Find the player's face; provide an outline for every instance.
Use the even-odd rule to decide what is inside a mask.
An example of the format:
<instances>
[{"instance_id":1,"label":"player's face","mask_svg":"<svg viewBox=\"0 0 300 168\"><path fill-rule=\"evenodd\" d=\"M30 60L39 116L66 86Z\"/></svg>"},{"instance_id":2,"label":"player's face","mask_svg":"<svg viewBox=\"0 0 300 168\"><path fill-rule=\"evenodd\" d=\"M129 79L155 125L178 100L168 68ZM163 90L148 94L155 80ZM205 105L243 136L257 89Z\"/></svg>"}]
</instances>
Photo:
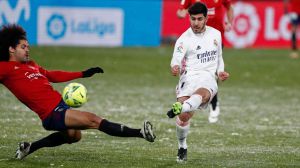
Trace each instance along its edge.
<instances>
[{"instance_id":1,"label":"player's face","mask_svg":"<svg viewBox=\"0 0 300 168\"><path fill-rule=\"evenodd\" d=\"M204 32L205 30L205 26L207 21L207 17L206 17L202 14L198 14L196 15L190 15L190 21L191 27L192 29L195 34Z\"/></svg>"},{"instance_id":2,"label":"player's face","mask_svg":"<svg viewBox=\"0 0 300 168\"><path fill-rule=\"evenodd\" d=\"M25 62L29 60L29 45L27 40L20 40L18 45L14 48L10 47L9 49L10 53L10 60L16 61L19 62Z\"/></svg>"}]
</instances>

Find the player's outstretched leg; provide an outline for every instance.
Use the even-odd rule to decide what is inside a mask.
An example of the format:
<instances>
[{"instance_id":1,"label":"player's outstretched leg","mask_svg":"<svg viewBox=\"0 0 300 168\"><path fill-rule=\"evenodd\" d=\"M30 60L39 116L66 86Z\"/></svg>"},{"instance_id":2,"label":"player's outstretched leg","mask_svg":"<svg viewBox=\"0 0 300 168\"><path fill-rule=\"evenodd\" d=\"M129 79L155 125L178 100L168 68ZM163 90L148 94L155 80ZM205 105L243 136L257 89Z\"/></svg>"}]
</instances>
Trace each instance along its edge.
<instances>
[{"instance_id":1,"label":"player's outstretched leg","mask_svg":"<svg viewBox=\"0 0 300 168\"><path fill-rule=\"evenodd\" d=\"M114 123L109 121L105 119L103 119L100 124L99 126L99 130L107 134L112 136L123 137L136 137L143 138L148 141L153 143L156 137L154 134L153 130L153 126L149 121L145 121L143 125L142 129L138 129L130 128L124 125L118 123Z\"/></svg>"},{"instance_id":2,"label":"player's outstretched leg","mask_svg":"<svg viewBox=\"0 0 300 168\"><path fill-rule=\"evenodd\" d=\"M152 124L148 121L145 121L143 126L142 129L139 129L131 128L123 124L117 123L112 122L108 120L98 116L96 114L89 112L80 111L71 109L66 110L66 124L68 127L80 129L97 129L107 134L112 136L123 137L135 137L142 138L150 142L154 142L155 136L153 132L153 128Z\"/></svg>"},{"instance_id":3,"label":"player's outstretched leg","mask_svg":"<svg viewBox=\"0 0 300 168\"><path fill-rule=\"evenodd\" d=\"M25 158L28 155L32 153L41 148L46 147L53 147L60 146L60 145L68 143L69 144L77 142L81 139L81 134L80 130L76 130L71 129L64 131L60 132L56 132L49 135L48 136L36 141L31 143L29 142L23 142L19 143L18 147L16 151L15 158L20 160Z\"/></svg>"}]
</instances>

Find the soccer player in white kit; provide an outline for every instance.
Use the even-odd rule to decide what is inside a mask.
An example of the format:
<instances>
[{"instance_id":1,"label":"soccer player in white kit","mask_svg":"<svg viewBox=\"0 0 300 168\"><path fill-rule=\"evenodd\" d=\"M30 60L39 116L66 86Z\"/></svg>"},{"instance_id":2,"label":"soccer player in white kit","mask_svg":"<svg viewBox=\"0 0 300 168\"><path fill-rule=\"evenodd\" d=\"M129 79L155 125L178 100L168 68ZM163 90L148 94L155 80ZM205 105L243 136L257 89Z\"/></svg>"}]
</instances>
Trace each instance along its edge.
<instances>
[{"instance_id":1,"label":"soccer player in white kit","mask_svg":"<svg viewBox=\"0 0 300 168\"><path fill-rule=\"evenodd\" d=\"M192 5L188 10L190 17L190 28L183 33L176 42L173 55L171 62L171 73L175 76L179 75L180 77L179 82L176 88L177 100L167 114L170 119L178 115L176 121L176 129L179 148L178 146L177 162L187 161L187 144L186 142L187 136L190 126L189 120L193 115L195 110L200 109L208 107L207 106L218 90L216 79L223 81L229 77L229 73L224 71L224 64L222 54L222 45L221 34L218 30L206 25L207 19L207 7L202 3L199 2Z\"/></svg>"}]
</instances>

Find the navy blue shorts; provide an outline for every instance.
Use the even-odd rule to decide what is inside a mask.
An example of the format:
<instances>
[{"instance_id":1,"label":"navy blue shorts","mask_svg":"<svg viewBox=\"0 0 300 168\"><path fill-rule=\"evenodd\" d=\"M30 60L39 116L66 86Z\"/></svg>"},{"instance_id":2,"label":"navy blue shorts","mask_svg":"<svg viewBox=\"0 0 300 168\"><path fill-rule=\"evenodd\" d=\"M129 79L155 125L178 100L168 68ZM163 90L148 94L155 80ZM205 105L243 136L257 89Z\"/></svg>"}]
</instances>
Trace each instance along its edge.
<instances>
[{"instance_id":1,"label":"navy blue shorts","mask_svg":"<svg viewBox=\"0 0 300 168\"><path fill-rule=\"evenodd\" d=\"M65 116L66 110L70 108L68 105L67 106L63 100L61 100L59 104L58 104L47 118L42 121L42 123L43 127L47 130L51 130L62 131L67 130L67 128L65 124Z\"/></svg>"}]
</instances>

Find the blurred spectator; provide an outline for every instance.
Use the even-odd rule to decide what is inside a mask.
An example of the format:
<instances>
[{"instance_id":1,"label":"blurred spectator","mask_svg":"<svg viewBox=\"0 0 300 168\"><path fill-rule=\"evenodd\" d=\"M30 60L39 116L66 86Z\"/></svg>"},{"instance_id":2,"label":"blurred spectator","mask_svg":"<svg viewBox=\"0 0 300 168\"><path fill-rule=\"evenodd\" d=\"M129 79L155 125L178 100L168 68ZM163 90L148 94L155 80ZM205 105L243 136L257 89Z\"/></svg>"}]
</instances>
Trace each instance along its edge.
<instances>
[{"instance_id":1,"label":"blurred spectator","mask_svg":"<svg viewBox=\"0 0 300 168\"><path fill-rule=\"evenodd\" d=\"M290 53L290 57L293 58L299 58L299 55L297 51L297 33L296 35L298 25L300 24L300 0L284 0L284 4L285 14L289 14L289 15L291 19L292 28L291 29L291 38L292 52Z\"/></svg>"}]
</instances>

